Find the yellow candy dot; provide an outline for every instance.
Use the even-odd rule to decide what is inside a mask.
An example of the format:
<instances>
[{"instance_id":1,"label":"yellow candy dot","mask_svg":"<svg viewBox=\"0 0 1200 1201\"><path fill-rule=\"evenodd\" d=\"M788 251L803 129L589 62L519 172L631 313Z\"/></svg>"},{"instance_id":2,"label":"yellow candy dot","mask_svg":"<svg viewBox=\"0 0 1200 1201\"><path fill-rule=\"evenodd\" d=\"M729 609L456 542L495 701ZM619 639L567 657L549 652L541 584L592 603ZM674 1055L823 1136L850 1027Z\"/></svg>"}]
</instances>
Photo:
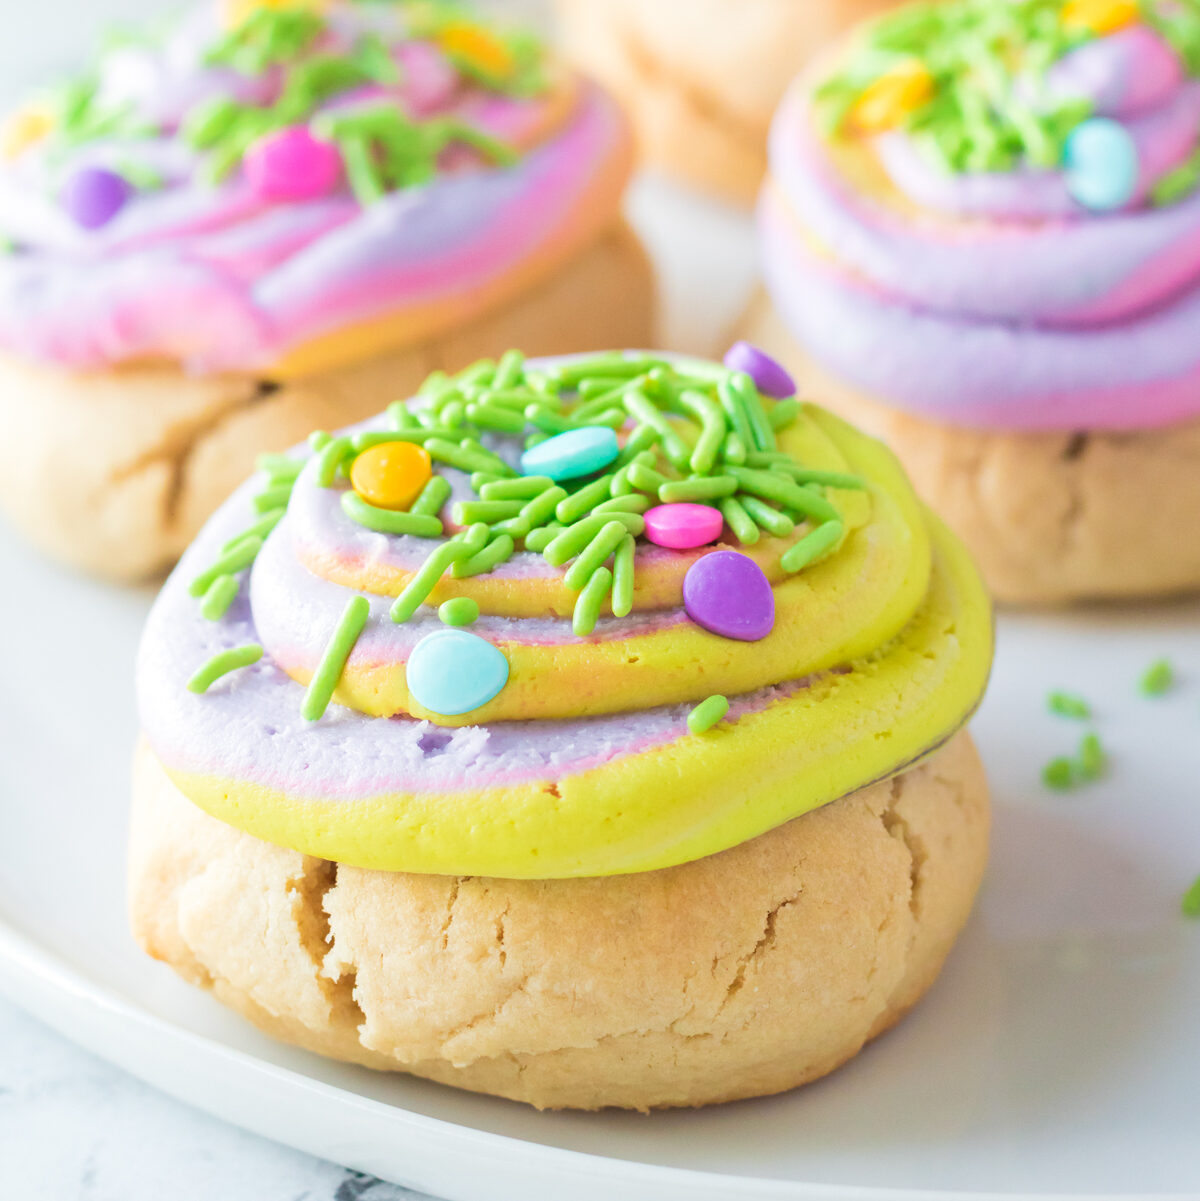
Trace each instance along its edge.
<instances>
[{"instance_id":1,"label":"yellow candy dot","mask_svg":"<svg viewBox=\"0 0 1200 1201\"><path fill-rule=\"evenodd\" d=\"M398 442L382 444L365 450L355 458L350 471L350 479L355 492L364 500L377 507L392 510L407 510L416 499L432 475L431 457L425 449L415 444Z\"/></svg>"},{"instance_id":2,"label":"yellow candy dot","mask_svg":"<svg viewBox=\"0 0 1200 1201\"><path fill-rule=\"evenodd\" d=\"M1137 0L1068 0L1062 11L1062 22L1065 27L1087 30L1099 36L1110 34L1126 27L1138 20L1140 16L1140 7Z\"/></svg>"},{"instance_id":3,"label":"yellow candy dot","mask_svg":"<svg viewBox=\"0 0 1200 1201\"><path fill-rule=\"evenodd\" d=\"M934 90L934 80L925 65L914 59L898 65L879 77L865 89L856 102L850 114L851 123L858 132L865 134L879 133L896 127L910 113L918 109L932 97Z\"/></svg>"},{"instance_id":4,"label":"yellow candy dot","mask_svg":"<svg viewBox=\"0 0 1200 1201\"><path fill-rule=\"evenodd\" d=\"M454 22L443 26L438 35L438 43L447 54L473 65L487 74L502 78L510 75L516 70L516 61L507 46L493 34L473 24L462 22Z\"/></svg>"},{"instance_id":5,"label":"yellow candy dot","mask_svg":"<svg viewBox=\"0 0 1200 1201\"><path fill-rule=\"evenodd\" d=\"M0 138L0 151L5 159L11 160L16 158L28 148L43 140L53 130L54 118L50 111L43 106L28 106L12 114L5 123Z\"/></svg>"}]
</instances>

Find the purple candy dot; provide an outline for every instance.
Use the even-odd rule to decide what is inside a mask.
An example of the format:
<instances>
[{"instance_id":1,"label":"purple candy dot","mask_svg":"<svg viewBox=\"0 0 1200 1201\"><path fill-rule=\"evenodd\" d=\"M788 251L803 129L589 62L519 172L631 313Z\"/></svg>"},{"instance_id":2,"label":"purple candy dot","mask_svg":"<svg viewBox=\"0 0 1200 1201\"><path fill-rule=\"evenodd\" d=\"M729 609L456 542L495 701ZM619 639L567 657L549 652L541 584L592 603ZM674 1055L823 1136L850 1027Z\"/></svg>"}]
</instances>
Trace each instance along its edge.
<instances>
[{"instance_id":1,"label":"purple candy dot","mask_svg":"<svg viewBox=\"0 0 1200 1201\"><path fill-rule=\"evenodd\" d=\"M716 551L701 558L688 570L683 582L683 596L685 608L690 618L705 629L723 637L744 641L759 641L772 632L775 618L775 599L770 583L753 559L734 551Z\"/></svg>"},{"instance_id":2,"label":"purple candy dot","mask_svg":"<svg viewBox=\"0 0 1200 1201\"><path fill-rule=\"evenodd\" d=\"M774 359L758 348L744 341L739 341L733 345L724 357L724 364L732 371L743 372L751 377L759 391L764 395L776 399L788 399L796 394L796 385L791 375Z\"/></svg>"},{"instance_id":3,"label":"purple candy dot","mask_svg":"<svg viewBox=\"0 0 1200 1201\"><path fill-rule=\"evenodd\" d=\"M119 174L101 167L85 167L76 171L67 179L59 198L66 212L82 228L90 230L99 228L111 221L124 206L132 193L131 185Z\"/></svg>"}]
</instances>

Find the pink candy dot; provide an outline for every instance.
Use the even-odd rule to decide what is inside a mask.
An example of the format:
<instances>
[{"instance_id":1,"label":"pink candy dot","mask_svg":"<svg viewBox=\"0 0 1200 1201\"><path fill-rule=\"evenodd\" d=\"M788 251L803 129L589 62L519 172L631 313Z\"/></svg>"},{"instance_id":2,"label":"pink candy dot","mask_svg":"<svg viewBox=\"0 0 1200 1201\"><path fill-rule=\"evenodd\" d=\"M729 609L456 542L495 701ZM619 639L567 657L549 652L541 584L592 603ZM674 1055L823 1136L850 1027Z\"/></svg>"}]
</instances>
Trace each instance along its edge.
<instances>
[{"instance_id":1,"label":"pink candy dot","mask_svg":"<svg viewBox=\"0 0 1200 1201\"><path fill-rule=\"evenodd\" d=\"M246 178L258 196L268 201L303 201L326 195L337 186L342 172L341 156L336 147L318 139L304 126L295 126L267 134L248 149L243 162Z\"/></svg>"},{"instance_id":2,"label":"pink candy dot","mask_svg":"<svg viewBox=\"0 0 1200 1201\"><path fill-rule=\"evenodd\" d=\"M722 532L724 521L720 512L708 506L690 503L671 503L653 507L644 514L646 538L654 544L671 549L689 549L709 544L716 540Z\"/></svg>"}]
</instances>

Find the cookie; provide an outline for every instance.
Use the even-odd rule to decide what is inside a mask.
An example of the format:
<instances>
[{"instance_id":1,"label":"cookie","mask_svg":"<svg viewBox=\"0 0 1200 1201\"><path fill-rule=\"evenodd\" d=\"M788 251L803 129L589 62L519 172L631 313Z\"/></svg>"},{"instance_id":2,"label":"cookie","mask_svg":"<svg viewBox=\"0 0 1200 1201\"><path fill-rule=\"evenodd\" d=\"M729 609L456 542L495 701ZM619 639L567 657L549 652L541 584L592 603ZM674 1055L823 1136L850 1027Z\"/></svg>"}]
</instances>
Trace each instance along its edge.
<instances>
[{"instance_id":1,"label":"cookie","mask_svg":"<svg viewBox=\"0 0 1200 1201\"><path fill-rule=\"evenodd\" d=\"M272 1031L316 1050L552 1107L690 1105L781 1090L830 1070L906 1009L929 984L970 906L986 849L986 786L964 730L987 685L992 645L990 602L957 539L921 505L890 452L825 411L793 399L785 371L744 343L720 363L632 351L529 361L518 351L425 381L414 398L355 428L315 434L306 451L265 457L186 551L152 609L139 654L136 688L145 744L138 757L132 866L134 924L145 947ZM798 987L811 1008L785 1009Z\"/></svg>"},{"instance_id":2,"label":"cookie","mask_svg":"<svg viewBox=\"0 0 1200 1201\"><path fill-rule=\"evenodd\" d=\"M530 35L476 21L464 7L288 3L207 4L97 55L95 70L19 107L0 136L0 387L6 430L21 432L21 445L6 441L1 506L45 550L74 565L121 580L141 577L166 567L250 465L254 450L282 449L316 425L339 426L376 411L441 363L456 370L517 340L542 352L651 341L652 273L619 211L632 163L631 134L606 92L570 71Z\"/></svg>"},{"instance_id":3,"label":"cookie","mask_svg":"<svg viewBox=\"0 0 1200 1201\"><path fill-rule=\"evenodd\" d=\"M1200 124L1194 116L1200 36L1165 24L1167 5L1126 6L1035 4L1004 33L1006 49L986 84L968 47L996 13L985 0L913 5L868 24L795 83L780 109L772 132L770 177L758 212L765 281L775 315L756 302L742 330L772 348L841 413L891 441L924 495L971 546L998 598L1022 604L1167 594L1200 586L1200 559L1169 532L1193 524L1200 496L1193 480L1200 433L1200 350L1190 332L1200 318L1200 254L1191 235L1200 216ZM1002 85L1012 100L981 125L965 117ZM1117 498L1131 489L1161 518L1149 530ZM896 50L890 66L875 55L882 45Z\"/></svg>"},{"instance_id":4,"label":"cookie","mask_svg":"<svg viewBox=\"0 0 1200 1201\"><path fill-rule=\"evenodd\" d=\"M412 389L433 370L457 368L518 342L549 353L575 346L646 343L653 320L653 270L638 239L620 223L550 279L496 311L422 343L297 380L235 375L189 376L176 367L129 366L110 371L68 375L0 352L0 423L9 434L0 445L0 510L28 539L55 558L89 573L125 582L158 576L172 565L214 509L252 469L258 452L285 450L314 430L365 418Z\"/></svg>"},{"instance_id":5,"label":"cookie","mask_svg":"<svg viewBox=\"0 0 1200 1201\"><path fill-rule=\"evenodd\" d=\"M986 857L989 804L982 770L968 736L962 734L927 763L799 818L735 848L673 869L602 879L531 881L407 874L350 868L264 843L202 813L175 788L147 748L139 750L135 774L130 893L134 931L144 949L272 1035L318 1053L551 1108L698 1106L787 1090L828 1073L898 1021L932 985L972 906Z\"/></svg>"},{"instance_id":6,"label":"cookie","mask_svg":"<svg viewBox=\"0 0 1200 1201\"><path fill-rule=\"evenodd\" d=\"M771 117L788 84L807 61L853 23L888 6L891 0L765 0L658 0L650 5L633 0L556 0L563 44L572 59L611 88L630 112L647 160L671 174L742 206L752 204L767 167L766 144Z\"/></svg>"}]
</instances>

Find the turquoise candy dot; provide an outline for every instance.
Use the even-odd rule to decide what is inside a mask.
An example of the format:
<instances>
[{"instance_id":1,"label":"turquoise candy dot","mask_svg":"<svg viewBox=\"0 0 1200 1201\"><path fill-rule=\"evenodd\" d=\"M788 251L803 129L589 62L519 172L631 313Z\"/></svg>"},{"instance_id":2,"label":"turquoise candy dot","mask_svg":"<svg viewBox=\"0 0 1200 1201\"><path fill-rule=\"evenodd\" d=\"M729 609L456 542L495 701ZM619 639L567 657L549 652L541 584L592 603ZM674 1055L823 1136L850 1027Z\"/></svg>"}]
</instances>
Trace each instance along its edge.
<instances>
[{"instance_id":1,"label":"turquoise candy dot","mask_svg":"<svg viewBox=\"0 0 1200 1201\"><path fill-rule=\"evenodd\" d=\"M524 475L543 475L555 481L575 479L600 471L614 461L620 452L615 431L606 427L584 427L554 436L525 451L521 459L521 469Z\"/></svg>"},{"instance_id":2,"label":"turquoise candy dot","mask_svg":"<svg viewBox=\"0 0 1200 1201\"><path fill-rule=\"evenodd\" d=\"M463 629L446 628L427 635L412 650L406 668L407 686L414 700L429 712L444 716L458 716L479 708L495 697L505 687L509 674L509 664L504 654L487 641Z\"/></svg>"},{"instance_id":3,"label":"turquoise candy dot","mask_svg":"<svg viewBox=\"0 0 1200 1201\"><path fill-rule=\"evenodd\" d=\"M1119 122L1108 118L1093 118L1084 121L1075 128L1067 139L1064 152L1064 167L1067 186L1072 198L1089 210L1103 212L1118 210L1127 205L1135 195L1139 176L1139 159L1136 145L1127 128Z\"/></svg>"}]
</instances>

